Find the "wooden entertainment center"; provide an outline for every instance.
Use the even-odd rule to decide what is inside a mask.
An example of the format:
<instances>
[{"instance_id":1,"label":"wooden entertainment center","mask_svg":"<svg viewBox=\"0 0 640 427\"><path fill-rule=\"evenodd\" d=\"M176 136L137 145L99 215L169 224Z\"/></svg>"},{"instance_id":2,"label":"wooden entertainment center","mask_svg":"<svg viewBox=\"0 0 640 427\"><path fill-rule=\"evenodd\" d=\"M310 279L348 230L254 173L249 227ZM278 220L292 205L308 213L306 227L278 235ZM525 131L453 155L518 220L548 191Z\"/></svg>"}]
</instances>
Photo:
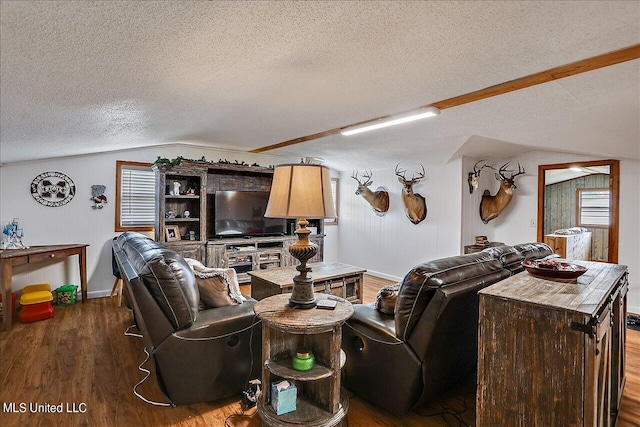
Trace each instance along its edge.
<instances>
[{"instance_id":1,"label":"wooden entertainment center","mask_svg":"<svg viewBox=\"0 0 640 427\"><path fill-rule=\"evenodd\" d=\"M249 282L250 278L246 272L295 265L295 260L288 252L289 246L298 239L291 232L294 226L294 221L288 221L284 234L272 236L216 237L214 226L215 219L214 200L217 191L270 191L274 168L223 162L183 161L176 165L155 164L154 168L156 175L156 209L155 240L176 251L184 257L197 259L209 267L227 268L232 267L237 270L239 282ZM318 253L310 262L323 262L324 237L323 232L323 219L308 219L310 226L316 227L318 233L309 238L320 247Z\"/></svg>"}]
</instances>

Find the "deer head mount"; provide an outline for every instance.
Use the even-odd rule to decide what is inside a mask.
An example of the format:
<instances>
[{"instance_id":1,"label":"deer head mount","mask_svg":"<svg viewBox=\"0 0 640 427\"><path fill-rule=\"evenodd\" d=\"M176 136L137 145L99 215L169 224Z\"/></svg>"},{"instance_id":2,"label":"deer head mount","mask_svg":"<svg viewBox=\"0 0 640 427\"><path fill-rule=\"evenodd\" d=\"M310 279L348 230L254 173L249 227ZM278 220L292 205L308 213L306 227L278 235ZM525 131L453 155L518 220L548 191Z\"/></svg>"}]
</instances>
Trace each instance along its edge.
<instances>
[{"instance_id":1,"label":"deer head mount","mask_svg":"<svg viewBox=\"0 0 640 427\"><path fill-rule=\"evenodd\" d=\"M482 170L487 167L491 169L495 170L494 166L485 164L478 168L478 165L486 160L479 160L473 167L473 172L468 172L468 181L470 194L473 194L474 190L478 189L479 181L479 177Z\"/></svg>"},{"instance_id":2,"label":"deer head mount","mask_svg":"<svg viewBox=\"0 0 640 427\"><path fill-rule=\"evenodd\" d=\"M371 180L372 175L371 171L363 173L364 181L361 181L358 177L358 172L356 171L352 174L352 178L358 182L358 187L355 193L357 195L361 195L371 206L375 213L379 216L383 216L389 209L389 193L383 187L379 187L375 192L370 190L368 187L374 182Z\"/></svg>"},{"instance_id":3,"label":"deer head mount","mask_svg":"<svg viewBox=\"0 0 640 427\"><path fill-rule=\"evenodd\" d=\"M402 195L405 206L405 211L406 215L413 224L418 224L426 218L427 212L426 201L423 196L413 191L413 186L423 179L425 175L424 165L420 165L422 169L422 173L414 173L411 179L407 180L405 177L406 170L400 170L399 167L400 163L397 164L395 169L395 173L398 177L399 182L401 182L403 186Z\"/></svg>"},{"instance_id":4,"label":"deer head mount","mask_svg":"<svg viewBox=\"0 0 640 427\"><path fill-rule=\"evenodd\" d=\"M482 196L479 210L482 221L486 224L491 220L497 217L511 201L513 194L513 190L517 188L515 184L515 179L517 176L525 173L525 169L523 169L518 162L518 172L514 173L510 170L506 170L510 162L508 162L503 165L495 175L496 179L500 182L500 188L495 196L491 196L489 190L485 190ZM505 172L512 172L509 177L505 176Z\"/></svg>"}]
</instances>

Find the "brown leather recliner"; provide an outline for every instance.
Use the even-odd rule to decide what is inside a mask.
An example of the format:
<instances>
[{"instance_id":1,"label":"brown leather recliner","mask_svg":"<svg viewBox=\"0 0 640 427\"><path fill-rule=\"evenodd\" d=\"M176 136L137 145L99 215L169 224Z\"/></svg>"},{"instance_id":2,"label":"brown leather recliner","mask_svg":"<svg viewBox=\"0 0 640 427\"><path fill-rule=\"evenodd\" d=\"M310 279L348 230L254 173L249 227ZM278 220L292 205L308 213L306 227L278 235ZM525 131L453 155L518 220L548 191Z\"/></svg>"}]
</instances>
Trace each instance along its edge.
<instances>
[{"instance_id":1,"label":"brown leather recliner","mask_svg":"<svg viewBox=\"0 0 640 427\"><path fill-rule=\"evenodd\" d=\"M209 401L240 394L246 387L247 378L260 378L261 344L261 326L254 314L253 308L256 301L249 298L243 304L199 310L199 293L195 277L189 266L180 255L139 233L127 232L113 239L112 244L116 261L125 284L124 288L134 313L135 322L142 334L146 346L154 363L159 386L171 403L178 405Z\"/></svg>"},{"instance_id":2,"label":"brown leather recliner","mask_svg":"<svg viewBox=\"0 0 640 427\"><path fill-rule=\"evenodd\" d=\"M509 270L513 275L525 270L521 263L526 260L554 257L558 257L558 255L554 255L551 247L544 243L538 242L520 244L513 246L503 245L484 249L483 252L487 252L500 261L504 268Z\"/></svg>"},{"instance_id":3,"label":"brown leather recliner","mask_svg":"<svg viewBox=\"0 0 640 427\"><path fill-rule=\"evenodd\" d=\"M478 291L511 275L510 271L502 262L513 268L526 257L515 249L497 253L483 252L446 258L425 263L415 267L404 277L399 290L394 315L387 315L374 308L374 304L354 306L354 314L343 327L342 347L347 357L343 376L344 386L360 397L394 414L403 414L464 383L477 371ZM536 244L529 244L522 247L530 258L547 256L547 249Z\"/></svg>"}]
</instances>

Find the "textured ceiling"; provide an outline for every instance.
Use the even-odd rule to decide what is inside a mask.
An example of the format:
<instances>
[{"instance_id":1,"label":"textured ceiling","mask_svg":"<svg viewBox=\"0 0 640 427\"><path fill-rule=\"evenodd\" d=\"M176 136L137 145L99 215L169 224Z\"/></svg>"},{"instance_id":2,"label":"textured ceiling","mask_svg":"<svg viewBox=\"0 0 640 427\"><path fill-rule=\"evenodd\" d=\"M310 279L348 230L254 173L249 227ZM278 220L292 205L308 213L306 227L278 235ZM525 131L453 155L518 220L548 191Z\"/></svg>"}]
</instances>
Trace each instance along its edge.
<instances>
[{"instance_id":1,"label":"textured ceiling","mask_svg":"<svg viewBox=\"0 0 640 427\"><path fill-rule=\"evenodd\" d=\"M179 142L249 150L446 99L564 64L640 43L640 1L474 2L331 1L302 2L198 2L178 1L150 2L2 1L0 8L0 159L3 163ZM342 170L383 167L410 160L445 162L459 156L511 155L538 148L603 156L640 159L640 60L636 60L449 109L436 118L356 136L332 136L269 152L274 155L323 157L329 166Z\"/></svg>"}]
</instances>

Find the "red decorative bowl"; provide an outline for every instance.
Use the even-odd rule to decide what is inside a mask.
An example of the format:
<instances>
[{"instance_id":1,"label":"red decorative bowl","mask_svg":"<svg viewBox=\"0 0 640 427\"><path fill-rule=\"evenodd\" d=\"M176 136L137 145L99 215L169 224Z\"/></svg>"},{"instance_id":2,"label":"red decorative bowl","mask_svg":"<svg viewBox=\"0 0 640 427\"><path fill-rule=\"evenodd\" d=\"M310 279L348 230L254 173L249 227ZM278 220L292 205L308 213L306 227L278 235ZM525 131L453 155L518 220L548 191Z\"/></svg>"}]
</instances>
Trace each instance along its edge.
<instances>
[{"instance_id":1,"label":"red decorative bowl","mask_svg":"<svg viewBox=\"0 0 640 427\"><path fill-rule=\"evenodd\" d=\"M574 279L580 276L586 272L587 268L579 265L552 259L551 260L523 261L522 264L528 273L539 277L561 279Z\"/></svg>"}]
</instances>

